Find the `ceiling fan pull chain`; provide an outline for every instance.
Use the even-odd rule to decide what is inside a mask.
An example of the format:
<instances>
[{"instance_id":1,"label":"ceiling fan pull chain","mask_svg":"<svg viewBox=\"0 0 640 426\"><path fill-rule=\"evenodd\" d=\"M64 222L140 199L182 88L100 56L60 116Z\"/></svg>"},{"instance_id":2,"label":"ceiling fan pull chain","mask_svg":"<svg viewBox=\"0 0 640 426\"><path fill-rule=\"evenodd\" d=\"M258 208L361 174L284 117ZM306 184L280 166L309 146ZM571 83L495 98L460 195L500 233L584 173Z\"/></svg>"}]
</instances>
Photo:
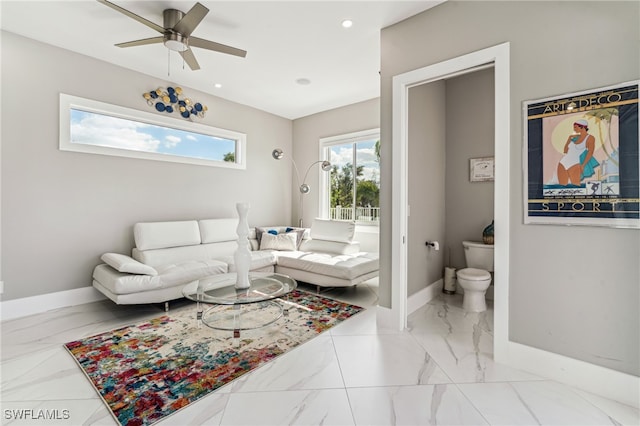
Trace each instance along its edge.
<instances>
[{"instance_id":1,"label":"ceiling fan pull chain","mask_svg":"<svg viewBox=\"0 0 640 426\"><path fill-rule=\"evenodd\" d=\"M190 49L189 48L189 43L188 45L189 40L187 37L185 41L186 50ZM185 60L184 55L181 55L182 59L183 59L182 68L184 71L185 67Z\"/></svg>"},{"instance_id":2,"label":"ceiling fan pull chain","mask_svg":"<svg viewBox=\"0 0 640 426\"><path fill-rule=\"evenodd\" d=\"M168 63L168 69L167 67L168 76L170 76L170 54L171 50L169 49L167 49Z\"/></svg>"}]
</instances>

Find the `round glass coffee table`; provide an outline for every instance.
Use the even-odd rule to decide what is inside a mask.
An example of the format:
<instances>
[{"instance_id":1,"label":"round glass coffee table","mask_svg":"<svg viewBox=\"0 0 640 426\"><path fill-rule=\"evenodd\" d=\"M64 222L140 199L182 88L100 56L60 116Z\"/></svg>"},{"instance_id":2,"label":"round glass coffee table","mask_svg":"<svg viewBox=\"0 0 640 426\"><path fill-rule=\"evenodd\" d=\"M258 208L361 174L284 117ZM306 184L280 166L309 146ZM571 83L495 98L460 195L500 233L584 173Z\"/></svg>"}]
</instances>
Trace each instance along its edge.
<instances>
[{"instance_id":1,"label":"round glass coffee table","mask_svg":"<svg viewBox=\"0 0 640 426\"><path fill-rule=\"evenodd\" d=\"M273 300L286 296L297 287L297 281L283 274L250 272L250 288L240 290L235 288L237 277L236 273L219 274L191 282L183 288L183 294L186 298L197 302L197 318L198 325L203 324L213 329L233 331L234 338L239 339L241 330L250 330L266 326L273 323L283 316L288 316L288 304ZM205 304L214 306L205 308Z\"/></svg>"}]
</instances>

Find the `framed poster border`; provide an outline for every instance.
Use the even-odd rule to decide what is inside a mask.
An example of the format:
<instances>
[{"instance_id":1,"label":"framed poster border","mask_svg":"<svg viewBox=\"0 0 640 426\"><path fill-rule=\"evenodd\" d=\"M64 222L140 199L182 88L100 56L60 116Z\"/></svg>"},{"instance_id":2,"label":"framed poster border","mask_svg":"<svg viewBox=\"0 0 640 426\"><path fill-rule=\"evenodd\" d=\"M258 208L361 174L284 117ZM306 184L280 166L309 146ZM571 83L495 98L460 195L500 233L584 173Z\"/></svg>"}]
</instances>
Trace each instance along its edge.
<instances>
[{"instance_id":1,"label":"framed poster border","mask_svg":"<svg viewBox=\"0 0 640 426\"><path fill-rule=\"evenodd\" d=\"M613 85L538 99L526 100L522 102L523 126L523 180L524 224L573 225L640 229L640 130L638 124L640 120L638 92L640 80L633 80ZM567 122L575 121L579 118L590 118L589 124L606 122L606 117L601 120L598 111L605 113L613 108L616 112L615 124L619 127L615 146L611 132L613 116L608 117L609 135L598 129L598 144L595 149L602 149L603 140L607 142L606 157L596 165L593 173L599 173L588 179L582 171L579 183L557 181L558 177L564 170L559 167L551 180L549 174L553 167L543 165L543 152L546 147L552 153L555 146L555 157L566 155L570 134L562 151L563 139L553 133L556 141L553 147L550 128L561 120L567 128ZM602 171L612 164L612 153L617 153L617 176L602 176ZM590 189L587 185L618 188L614 195L593 192L589 193ZM615 182L612 186L607 182Z\"/></svg>"}]
</instances>

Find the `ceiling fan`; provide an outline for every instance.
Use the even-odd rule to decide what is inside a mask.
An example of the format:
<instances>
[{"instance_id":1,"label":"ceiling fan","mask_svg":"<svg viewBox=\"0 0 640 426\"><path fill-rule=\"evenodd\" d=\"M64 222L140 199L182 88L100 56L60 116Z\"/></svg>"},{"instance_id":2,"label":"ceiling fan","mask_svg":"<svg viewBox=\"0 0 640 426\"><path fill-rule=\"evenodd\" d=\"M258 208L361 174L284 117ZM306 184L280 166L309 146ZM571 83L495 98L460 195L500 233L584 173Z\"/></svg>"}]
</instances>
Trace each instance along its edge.
<instances>
[{"instance_id":1,"label":"ceiling fan","mask_svg":"<svg viewBox=\"0 0 640 426\"><path fill-rule=\"evenodd\" d=\"M191 36L192 33L210 10L200 3L196 3L186 14L176 9L167 9L163 11L163 26L158 25L117 5L106 0L96 0L99 2L149 27L159 32L161 36L121 43L114 45L122 48L152 44L162 43L169 49L179 53L192 70L198 70L200 67L190 47L197 47L241 57L245 57L247 52L243 50L211 41Z\"/></svg>"}]
</instances>

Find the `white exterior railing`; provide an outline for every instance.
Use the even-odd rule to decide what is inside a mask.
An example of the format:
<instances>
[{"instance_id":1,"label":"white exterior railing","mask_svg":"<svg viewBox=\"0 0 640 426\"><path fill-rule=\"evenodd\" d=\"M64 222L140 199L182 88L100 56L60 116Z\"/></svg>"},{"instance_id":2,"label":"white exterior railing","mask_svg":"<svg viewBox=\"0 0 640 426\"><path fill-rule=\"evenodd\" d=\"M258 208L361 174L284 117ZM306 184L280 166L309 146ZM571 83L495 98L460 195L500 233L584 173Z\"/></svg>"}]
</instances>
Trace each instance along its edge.
<instances>
[{"instance_id":1,"label":"white exterior railing","mask_svg":"<svg viewBox=\"0 0 640 426\"><path fill-rule=\"evenodd\" d=\"M355 219L354 216L354 209L350 207L345 207L337 206L337 207L329 209L329 215L330 219L335 220L353 221L360 222L379 222L380 214L380 207L355 207Z\"/></svg>"}]
</instances>

